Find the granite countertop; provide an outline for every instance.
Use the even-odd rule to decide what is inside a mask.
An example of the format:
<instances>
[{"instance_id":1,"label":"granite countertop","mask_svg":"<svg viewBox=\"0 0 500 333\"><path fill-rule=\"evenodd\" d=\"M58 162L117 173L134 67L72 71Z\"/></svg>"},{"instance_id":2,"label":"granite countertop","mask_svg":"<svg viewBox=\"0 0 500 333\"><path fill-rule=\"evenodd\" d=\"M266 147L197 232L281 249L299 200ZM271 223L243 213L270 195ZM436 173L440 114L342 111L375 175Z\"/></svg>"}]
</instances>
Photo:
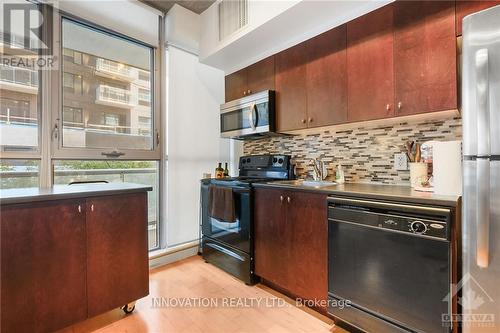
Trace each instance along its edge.
<instances>
[{"instance_id":1,"label":"granite countertop","mask_svg":"<svg viewBox=\"0 0 500 333\"><path fill-rule=\"evenodd\" d=\"M458 207L460 200L460 196L451 196L439 195L432 193L415 191L410 186L392 185L354 183L346 183L341 185L337 185L321 187L317 187L290 185L272 182L266 183L256 183L252 186L259 188L280 188L288 190L307 191L322 193L329 195L346 196L358 198L376 199L406 203L415 203L419 204L452 207Z\"/></svg>"},{"instance_id":2,"label":"granite countertop","mask_svg":"<svg viewBox=\"0 0 500 333\"><path fill-rule=\"evenodd\" d=\"M87 197L92 197L106 195L122 194L146 191L152 191L152 186L129 183L95 183L93 184L56 185L49 188L30 188L8 189L0 189L0 202L2 205L7 204L12 204L43 201Z\"/></svg>"}]
</instances>

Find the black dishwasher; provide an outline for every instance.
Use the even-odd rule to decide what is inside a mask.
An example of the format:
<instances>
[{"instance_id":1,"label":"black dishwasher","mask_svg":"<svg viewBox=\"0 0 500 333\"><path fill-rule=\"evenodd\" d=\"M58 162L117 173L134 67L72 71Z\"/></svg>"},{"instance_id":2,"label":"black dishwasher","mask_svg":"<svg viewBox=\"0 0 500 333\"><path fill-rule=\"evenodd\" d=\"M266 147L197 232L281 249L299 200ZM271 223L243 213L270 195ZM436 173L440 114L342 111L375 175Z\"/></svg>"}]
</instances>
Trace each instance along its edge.
<instances>
[{"instance_id":1,"label":"black dishwasher","mask_svg":"<svg viewBox=\"0 0 500 333\"><path fill-rule=\"evenodd\" d=\"M442 319L451 313L450 292L451 271L450 256L450 210L446 208L394 203L389 202L342 197L330 197L328 201L329 267L329 312L336 317L366 332L450 332L451 326ZM337 308L334 304L346 304L347 300L351 306Z\"/></svg>"}]
</instances>

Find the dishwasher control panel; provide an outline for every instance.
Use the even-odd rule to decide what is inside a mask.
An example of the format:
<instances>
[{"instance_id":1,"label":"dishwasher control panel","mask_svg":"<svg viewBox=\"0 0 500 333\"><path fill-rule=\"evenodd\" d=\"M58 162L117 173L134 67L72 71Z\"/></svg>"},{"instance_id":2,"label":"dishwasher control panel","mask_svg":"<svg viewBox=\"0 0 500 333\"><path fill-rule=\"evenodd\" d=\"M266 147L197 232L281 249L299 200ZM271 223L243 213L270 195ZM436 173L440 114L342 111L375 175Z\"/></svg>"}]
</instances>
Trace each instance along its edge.
<instances>
[{"instance_id":1,"label":"dishwasher control panel","mask_svg":"<svg viewBox=\"0 0 500 333\"><path fill-rule=\"evenodd\" d=\"M426 237L430 237L449 240L449 235L450 211L444 209L438 208L370 201L355 199L333 198L329 198L328 211L328 219L334 222L347 223L361 225L368 227L383 229L406 233Z\"/></svg>"},{"instance_id":2,"label":"dishwasher control panel","mask_svg":"<svg viewBox=\"0 0 500 333\"><path fill-rule=\"evenodd\" d=\"M423 219L413 218L402 216L380 214L379 217L379 227L408 232L420 235L424 235L441 238L447 238L447 223L442 221L438 221Z\"/></svg>"}]
</instances>

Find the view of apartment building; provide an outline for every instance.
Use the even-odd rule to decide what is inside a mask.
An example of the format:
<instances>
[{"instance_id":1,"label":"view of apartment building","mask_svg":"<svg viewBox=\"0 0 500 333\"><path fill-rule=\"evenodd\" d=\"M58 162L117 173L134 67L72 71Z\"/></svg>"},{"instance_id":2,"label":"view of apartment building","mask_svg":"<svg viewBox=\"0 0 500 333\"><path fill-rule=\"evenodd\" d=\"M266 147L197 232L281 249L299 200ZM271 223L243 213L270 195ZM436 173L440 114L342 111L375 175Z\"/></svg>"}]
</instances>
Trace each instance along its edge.
<instances>
[{"instance_id":1,"label":"view of apartment building","mask_svg":"<svg viewBox=\"0 0 500 333\"><path fill-rule=\"evenodd\" d=\"M38 146L38 105L39 75L37 71L27 68L11 66L0 62L0 117L1 141L3 149L17 149L28 150ZM19 55L20 52L25 53L20 55L28 58L36 56L16 47L17 40L13 37L8 44L3 33L0 36L0 46L4 55L15 58L14 55Z\"/></svg>"},{"instance_id":2,"label":"view of apartment building","mask_svg":"<svg viewBox=\"0 0 500 333\"><path fill-rule=\"evenodd\" d=\"M62 61L63 110L64 146L73 147L101 148L104 141L108 147L148 148L151 144L151 80L149 72L132 66L64 47Z\"/></svg>"}]
</instances>

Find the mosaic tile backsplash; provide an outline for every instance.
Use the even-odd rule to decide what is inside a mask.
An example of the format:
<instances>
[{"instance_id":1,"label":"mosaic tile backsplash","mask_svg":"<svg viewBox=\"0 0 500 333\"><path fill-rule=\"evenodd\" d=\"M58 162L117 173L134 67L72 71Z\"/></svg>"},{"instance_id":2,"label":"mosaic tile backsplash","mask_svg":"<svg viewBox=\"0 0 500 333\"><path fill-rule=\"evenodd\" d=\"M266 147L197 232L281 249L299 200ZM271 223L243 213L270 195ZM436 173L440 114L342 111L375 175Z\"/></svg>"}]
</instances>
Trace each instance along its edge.
<instances>
[{"instance_id":1,"label":"mosaic tile backsplash","mask_svg":"<svg viewBox=\"0 0 500 333\"><path fill-rule=\"evenodd\" d=\"M369 127L362 124L357 128L344 130L326 130L311 134L302 134L294 136L281 136L249 141L244 141L244 155L263 154L287 154L292 155L298 178L312 178L313 170L310 159L320 157L328 167L328 180L334 180L336 167L339 163L344 167L346 182L353 182L392 184L409 185L409 171L398 171L394 169L394 154L404 152L404 143L408 140L414 140L420 143L431 140L442 141L461 140L462 125L460 116L443 120L435 120L415 122L407 121L389 125L382 125Z\"/></svg>"}]
</instances>

